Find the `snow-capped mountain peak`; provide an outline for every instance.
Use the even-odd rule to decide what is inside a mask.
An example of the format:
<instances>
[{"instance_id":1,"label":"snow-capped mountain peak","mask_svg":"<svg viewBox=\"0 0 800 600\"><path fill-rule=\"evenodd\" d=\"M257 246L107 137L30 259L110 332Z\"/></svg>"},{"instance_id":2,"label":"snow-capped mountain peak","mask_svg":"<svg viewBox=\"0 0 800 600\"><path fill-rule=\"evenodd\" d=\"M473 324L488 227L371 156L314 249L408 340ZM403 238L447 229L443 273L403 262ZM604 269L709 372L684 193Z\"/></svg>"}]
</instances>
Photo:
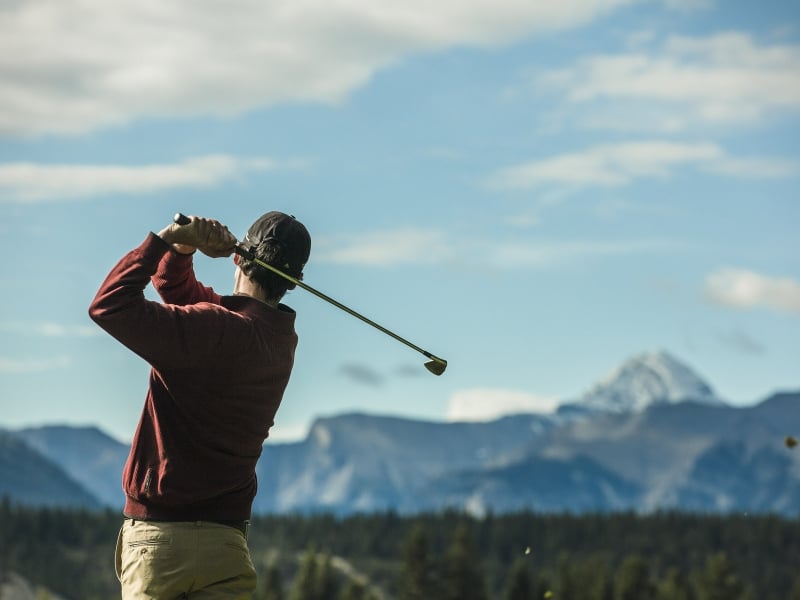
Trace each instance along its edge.
<instances>
[{"instance_id":1,"label":"snow-capped mountain peak","mask_svg":"<svg viewBox=\"0 0 800 600\"><path fill-rule=\"evenodd\" d=\"M658 351L638 354L630 358L587 392L577 404L593 410L616 412L641 411L653 404L676 403L688 400L716 405L723 404L706 382L689 367L664 351Z\"/></svg>"}]
</instances>

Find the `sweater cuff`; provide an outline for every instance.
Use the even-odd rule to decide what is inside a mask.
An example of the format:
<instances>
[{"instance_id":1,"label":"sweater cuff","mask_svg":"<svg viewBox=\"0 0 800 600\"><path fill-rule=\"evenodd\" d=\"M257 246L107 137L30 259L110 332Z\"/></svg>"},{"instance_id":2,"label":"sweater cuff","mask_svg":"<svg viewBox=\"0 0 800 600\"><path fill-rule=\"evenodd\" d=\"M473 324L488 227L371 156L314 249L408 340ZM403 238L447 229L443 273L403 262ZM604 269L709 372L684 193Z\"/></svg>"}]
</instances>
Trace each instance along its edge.
<instances>
[{"instance_id":1,"label":"sweater cuff","mask_svg":"<svg viewBox=\"0 0 800 600\"><path fill-rule=\"evenodd\" d=\"M153 246L161 249L155 278L164 281L171 281L177 276L193 269L193 259L194 253L188 254L179 253L175 251L171 244L166 242L156 234L152 234L156 241L152 242Z\"/></svg>"},{"instance_id":2,"label":"sweater cuff","mask_svg":"<svg viewBox=\"0 0 800 600\"><path fill-rule=\"evenodd\" d=\"M191 256L195 254L197 250L195 249L190 253L187 254L178 252L174 249L172 245L168 243L164 240L157 234L151 231L149 235L147 241L153 241L149 238L154 238L169 250L175 255L180 256Z\"/></svg>"},{"instance_id":3,"label":"sweater cuff","mask_svg":"<svg viewBox=\"0 0 800 600\"><path fill-rule=\"evenodd\" d=\"M140 252L144 255L153 258L158 262L161 258L172 246L166 242L156 234L151 231L139 247Z\"/></svg>"}]
</instances>

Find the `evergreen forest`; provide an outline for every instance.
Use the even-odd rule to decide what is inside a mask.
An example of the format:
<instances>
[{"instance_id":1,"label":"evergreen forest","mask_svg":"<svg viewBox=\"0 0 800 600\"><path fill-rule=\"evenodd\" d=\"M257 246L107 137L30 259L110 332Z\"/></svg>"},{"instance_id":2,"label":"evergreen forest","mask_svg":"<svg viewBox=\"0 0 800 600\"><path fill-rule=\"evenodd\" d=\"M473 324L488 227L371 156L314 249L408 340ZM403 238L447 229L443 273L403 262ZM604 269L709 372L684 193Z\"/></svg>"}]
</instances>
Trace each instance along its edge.
<instances>
[{"instance_id":1,"label":"evergreen forest","mask_svg":"<svg viewBox=\"0 0 800 600\"><path fill-rule=\"evenodd\" d=\"M800 520L767 515L702 515L670 512L642 515L631 513L585 515L521 513L475 517L456 512L403 516L391 512L338 517L331 515L276 515L255 517L248 537L252 558L259 574L259 586L254 600L800 600ZM16 506L6 499L0 502L0 573L16 572L40 589L70 600L111 600L120 596L113 568L113 552L122 517L117 513ZM39 597L44 600L49 594L40 590Z\"/></svg>"}]
</instances>

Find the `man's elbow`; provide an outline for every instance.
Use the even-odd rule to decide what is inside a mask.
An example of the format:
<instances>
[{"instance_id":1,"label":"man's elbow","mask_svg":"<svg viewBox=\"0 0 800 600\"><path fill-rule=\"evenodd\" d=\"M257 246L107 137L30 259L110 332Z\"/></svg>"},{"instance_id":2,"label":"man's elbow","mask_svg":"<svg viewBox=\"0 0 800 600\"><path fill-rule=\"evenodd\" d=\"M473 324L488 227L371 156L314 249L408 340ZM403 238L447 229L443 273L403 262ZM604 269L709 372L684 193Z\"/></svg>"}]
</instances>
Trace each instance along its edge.
<instances>
[{"instance_id":1,"label":"man's elbow","mask_svg":"<svg viewBox=\"0 0 800 600\"><path fill-rule=\"evenodd\" d=\"M102 326L103 322L107 320L114 312L108 304L102 300L101 296L96 296L88 307L88 316L97 324Z\"/></svg>"},{"instance_id":2,"label":"man's elbow","mask_svg":"<svg viewBox=\"0 0 800 600\"><path fill-rule=\"evenodd\" d=\"M102 323L103 314L103 310L93 301L90 305L88 309L88 314L91 320L98 324Z\"/></svg>"}]
</instances>

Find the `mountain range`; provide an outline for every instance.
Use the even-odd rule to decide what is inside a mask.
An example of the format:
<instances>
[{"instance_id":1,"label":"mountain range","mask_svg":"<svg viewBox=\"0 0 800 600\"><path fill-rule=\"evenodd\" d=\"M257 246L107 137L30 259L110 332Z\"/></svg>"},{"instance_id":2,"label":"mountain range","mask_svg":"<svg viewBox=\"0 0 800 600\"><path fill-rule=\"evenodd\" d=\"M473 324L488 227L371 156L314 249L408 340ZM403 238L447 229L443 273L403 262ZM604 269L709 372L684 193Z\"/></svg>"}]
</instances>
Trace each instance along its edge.
<instances>
[{"instance_id":1,"label":"mountain range","mask_svg":"<svg viewBox=\"0 0 800 600\"><path fill-rule=\"evenodd\" d=\"M522 510L588 512L675 509L709 512L771 512L794 516L800 514L800 453L783 443L787 436L800 434L800 391L777 393L748 407L728 406L692 368L665 352L649 352L632 357L576 401L565 402L552 414L517 414L486 422L438 422L368 414L345 414L316 419L305 440L292 443L267 443L258 466L259 492L253 507L255 512L329 511L336 514L390 510L406 513L454 508L479 514ZM119 508L121 504L120 478L128 447L96 429L56 426L0 432L0 494L27 504Z\"/></svg>"}]
</instances>

